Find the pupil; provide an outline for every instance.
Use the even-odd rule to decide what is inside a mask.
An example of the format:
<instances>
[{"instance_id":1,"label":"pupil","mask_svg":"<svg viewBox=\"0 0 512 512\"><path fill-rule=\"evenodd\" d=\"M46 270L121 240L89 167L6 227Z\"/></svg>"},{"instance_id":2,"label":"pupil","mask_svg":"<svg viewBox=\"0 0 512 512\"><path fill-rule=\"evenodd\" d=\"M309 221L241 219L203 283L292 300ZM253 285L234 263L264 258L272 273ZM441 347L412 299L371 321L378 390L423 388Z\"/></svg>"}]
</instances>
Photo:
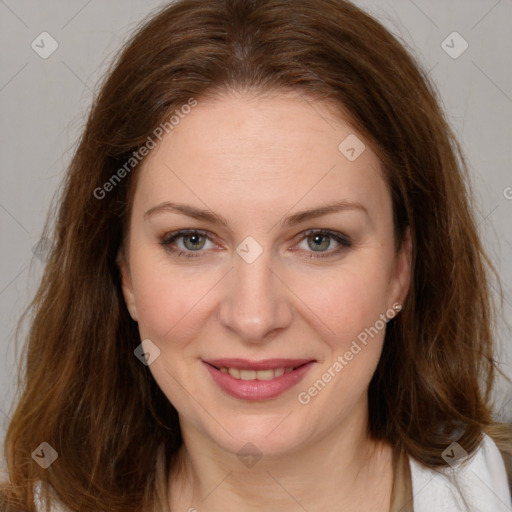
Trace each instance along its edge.
<instances>
[{"instance_id":1,"label":"pupil","mask_svg":"<svg viewBox=\"0 0 512 512\"><path fill-rule=\"evenodd\" d=\"M185 245L190 249L194 249L201 248L204 243L202 244L201 245L199 241L201 237L202 236L197 234L193 234L186 237L185 238ZM193 247L189 247L190 244ZM186 243L189 242L191 243Z\"/></svg>"},{"instance_id":2,"label":"pupil","mask_svg":"<svg viewBox=\"0 0 512 512\"><path fill-rule=\"evenodd\" d=\"M329 244L329 241L327 236L319 234L315 235L313 235L314 245L315 246L311 248L322 248L326 249ZM327 244L325 244L325 241L327 241ZM324 241L323 245L322 241ZM320 246L324 245L323 246L323 247Z\"/></svg>"}]
</instances>

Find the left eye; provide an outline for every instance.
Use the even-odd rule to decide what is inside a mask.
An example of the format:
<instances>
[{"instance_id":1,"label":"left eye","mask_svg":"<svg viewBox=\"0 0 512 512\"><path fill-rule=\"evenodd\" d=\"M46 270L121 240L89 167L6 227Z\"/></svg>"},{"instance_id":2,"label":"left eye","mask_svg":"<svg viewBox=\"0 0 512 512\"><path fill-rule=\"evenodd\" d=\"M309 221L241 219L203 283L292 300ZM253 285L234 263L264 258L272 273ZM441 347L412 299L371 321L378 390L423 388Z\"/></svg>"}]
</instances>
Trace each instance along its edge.
<instances>
[{"instance_id":1,"label":"left eye","mask_svg":"<svg viewBox=\"0 0 512 512\"><path fill-rule=\"evenodd\" d=\"M351 247L352 243L348 237L342 234L323 230L312 230L304 233L304 240L300 243L306 243L308 248L315 252L326 253L325 255L313 256L311 257L326 257L338 253L347 248ZM333 239L338 246L334 249L328 252L327 250L332 244Z\"/></svg>"},{"instance_id":2,"label":"left eye","mask_svg":"<svg viewBox=\"0 0 512 512\"><path fill-rule=\"evenodd\" d=\"M307 247L306 249L300 249L310 253L309 258L327 258L336 255L352 246L352 242L349 237L340 233L320 229L314 230L314 229L304 233L302 244L306 243ZM329 251L326 250L331 246L333 239L337 246L337 247ZM308 249L312 249L312 251L308 251Z\"/></svg>"},{"instance_id":3,"label":"left eye","mask_svg":"<svg viewBox=\"0 0 512 512\"><path fill-rule=\"evenodd\" d=\"M311 230L304 233L300 243L307 243L307 248L299 247L301 251L310 252L309 258L316 258L327 257L337 254L350 247L352 243L349 237L340 233L323 230ZM207 232L199 230L184 230L169 234L159 243L172 253L177 253L178 257L192 258L201 257L202 249L208 249L206 246L207 242L214 245ZM330 251L327 251L332 244L333 239L338 246ZM177 243L181 240L181 245Z\"/></svg>"}]
</instances>

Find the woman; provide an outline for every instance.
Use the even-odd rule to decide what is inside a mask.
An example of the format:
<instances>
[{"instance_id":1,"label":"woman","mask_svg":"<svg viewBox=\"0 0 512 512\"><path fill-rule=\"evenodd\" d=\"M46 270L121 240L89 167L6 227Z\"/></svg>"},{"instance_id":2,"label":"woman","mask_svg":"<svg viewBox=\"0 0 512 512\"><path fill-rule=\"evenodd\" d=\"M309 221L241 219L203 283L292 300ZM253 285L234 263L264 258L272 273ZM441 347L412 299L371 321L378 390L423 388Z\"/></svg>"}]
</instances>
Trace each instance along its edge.
<instances>
[{"instance_id":1,"label":"woman","mask_svg":"<svg viewBox=\"0 0 512 512\"><path fill-rule=\"evenodd\" d=\"M342 0L180 1L168 6L142 26L122 52L100 89L66 179L55 229L55 243L36 299L27 352L25 386L4 442L11 481L2 488L3 510L33 510L46 502L57 510L153 511L274 510L348 510L510 510L510 495L504 461L511 449L509 428L492 420L490 397L496 368L493 357L494 307L488 290L493 269L478 239L464 162L427 78L389 31L352 4Z\"/></svg>"}]
</instances>

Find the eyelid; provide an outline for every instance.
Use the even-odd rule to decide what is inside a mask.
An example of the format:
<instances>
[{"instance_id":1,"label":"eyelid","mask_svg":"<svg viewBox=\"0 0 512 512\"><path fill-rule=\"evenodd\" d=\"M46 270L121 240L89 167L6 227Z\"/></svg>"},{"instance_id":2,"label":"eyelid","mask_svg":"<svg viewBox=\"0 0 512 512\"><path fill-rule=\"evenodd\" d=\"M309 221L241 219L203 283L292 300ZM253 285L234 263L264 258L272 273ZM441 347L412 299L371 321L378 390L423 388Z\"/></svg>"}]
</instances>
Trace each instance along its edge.
<instances>
[{"instance_id":1,"label":"eyelid","mask_svg":"<svg viewBox=\"0 0 512 512\"><path fill-rule=\"evenodd\" d=\"M295 245L315 234L326 235L339 244L339 247L328 251L304 251L312 255L310 258L315 259L333 257L343 251L352 247L353 243L352 238L343 233L322 228L315 228L303 231L297 235L298 241ZM184 251L178 248L173 248L171 245L174 241L187 235L198 234L204 237L213 243L215 242L210 233L202 229L190 228L167 233L162 239L160 243L166 250L172 253L179 253L178 256L182 256L184 253L188 255L183 258L193 258L202 257L201 253L208 252L203 250L193 251ZM292 249L295 251L302 251L299 249Z\"/></svg>"},{"instance_id":2,"label":"eyelid","mask_svg":"<svg viewBox=\"0 0 512 512\"><path fill-rule=\"evenodd\" d=\"M163 245L169 244L172 241L183 236L194 234L198 234L207 238L211 241L213 241L211 236L209 232L199 229L191 228L189 229L185 229L167 233L163 237L161 243Z\"/></svg>"},{"instance_id":3,"label":"eyelid","mask_svg":"<svg viewBox=\"0 0 512 512\"><path fill-rule=\"evenodd\" d=\"M187 258L196 257L200 257L200 253L206 252L202 250L196 251L185 251L179 248L173 248L171 244L176 240L185 236L190 235L197 234L205 238L211 242L215 244L215 243L210 233L204 230L195 228L191 228L189 229L185 229L172 232L166 234L159 243L164 247L164 249L172 253L184 253L192 255ZM197 252L197 256L193 254Z\"/></svg>"},{"instance_id":4,"label":"eyelid","mask_svg":"<svg viewBox=\"0 0 512 512\"><path fill-rule=\"evenodd\" d=\"M327 236L339 244L339 247L325 251L304 251L308 254L311 254L310 259L318 259L334 257L353 246L353 242L351 238L343 233L327 229L319 228L314 228L302 232L297 236L300 236L299 243L311 236L317 234Z\"/></svg>"},{"instance_id":5,"label":"eyelid","mask_svg":"<svg viewBox=\"0 0 512 512\"><path fill-rule=\"evenodd\" d=\"M352 244L353 242L351 238L343 233L327 229L319 228L313 228L300 233L301 240L315 234L321 234L328 235L332 238L336 240L340 243L344 243L348 245Z\"/></svg>"}]
</instances>

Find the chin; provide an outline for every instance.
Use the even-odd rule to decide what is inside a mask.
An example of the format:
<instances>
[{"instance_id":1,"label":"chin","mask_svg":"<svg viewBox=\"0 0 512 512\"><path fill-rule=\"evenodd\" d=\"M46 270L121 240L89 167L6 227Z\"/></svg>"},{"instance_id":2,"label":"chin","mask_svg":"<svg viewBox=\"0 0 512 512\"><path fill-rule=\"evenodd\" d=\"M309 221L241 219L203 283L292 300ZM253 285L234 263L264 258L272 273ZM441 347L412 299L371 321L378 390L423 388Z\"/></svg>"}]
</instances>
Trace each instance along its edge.
<instances>
[{"instance_id":1,"label":"chin","mask_svg":"<svg viewBox=\"0 0 512 512\"><path fill-rule=\"evenodd\" d=\"M301 447L311 436L311 423L298 425L294 412L287 417L291 409L287 409L279 414L250 413L245 415L236 411L223 415L222 427L216 423L205 426L209 435L216 444L226 451L239 456L247 451L264 456L278 457L287 455Z\"/></svg>"}]
</instances>

